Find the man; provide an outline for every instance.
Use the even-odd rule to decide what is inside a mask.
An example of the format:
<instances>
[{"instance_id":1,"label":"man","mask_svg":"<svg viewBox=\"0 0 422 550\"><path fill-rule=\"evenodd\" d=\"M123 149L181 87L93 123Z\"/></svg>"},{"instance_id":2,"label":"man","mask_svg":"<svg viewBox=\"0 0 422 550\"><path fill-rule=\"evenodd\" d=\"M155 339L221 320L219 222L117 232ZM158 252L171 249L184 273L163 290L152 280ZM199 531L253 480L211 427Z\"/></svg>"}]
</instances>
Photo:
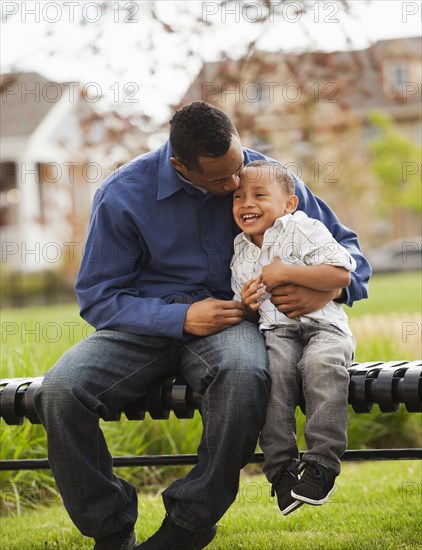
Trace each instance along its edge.
<instances>
[{"instance_id":1,"label":"man","mask_svg":"<svg viewBox=\"0 0 422 550\"><path fill-rule=\"evenodd\" d=\"M86 246L76 286L82 316L97 329L96 333L67 352L46 375L36 398L36 408L47 431L49 462L68 513L82 533L95 539L95 550L170 549L197 550L205 547L215 536L217 523L236 497L240 470L253 454L265 416L270 385L264 341L255 324L243 319L242 306L231 299L230 268L234 237L238 231L231 217L232 191L238 187L240 171L245 163L266 157L254 151L242 149L236 129L224 112L204 102L195 102L177 111L171 121L170 140L156 151L140 156L108 177L95 195ZM109 418L131 401L141 396L155 379L177 374L183 375L192 389L202 395L203 434L198 451L198 463L185 478L174 482L162 495L167 514L158 532L141 545L135 546L134 526L137 518L137 499L134 487L113 475L111 458L99 427L99 418ZM341 225L330 209L297 180L299 207L322 221L359 264L350 286L339 297L348 304L365 297L370 268L360 253L356 235ZM293 285L273 290L272 299L280 311L294 317L320 308L341 293L315 291Z\"/></svg>"}]
</instances>

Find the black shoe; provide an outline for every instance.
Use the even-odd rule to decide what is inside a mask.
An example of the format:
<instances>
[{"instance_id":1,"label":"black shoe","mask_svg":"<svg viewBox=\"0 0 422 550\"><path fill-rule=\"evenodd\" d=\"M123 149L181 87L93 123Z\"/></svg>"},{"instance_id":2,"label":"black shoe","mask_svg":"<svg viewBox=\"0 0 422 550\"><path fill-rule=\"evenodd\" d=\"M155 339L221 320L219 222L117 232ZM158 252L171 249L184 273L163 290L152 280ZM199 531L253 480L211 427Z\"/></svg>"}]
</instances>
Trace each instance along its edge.
<instances>
[{"instance_id":1,"label":"black shoe","mask_svg":"<svg viewBox=\"0 0 422 550\"><path fill-rule=\"evenodd\" d=\"M207 529L198 531L193 531L177 525L167 514L161 526L153 536L143 543L136 547L136 550L200 550L206 547L216 535L217 527L213 526Z\"/></svg>"},{"instance_id":2,"label":"black shoe","mask_svg":"<svg viewBox=\"0 0 422 550\"><path fill-rule=\"evenodd\" d=\"M321 505L325 503L334 491L334 484L337 474L331 469L319 463L309 461L304 463L304 472L299 481L291 492L292 497L301 501L313 505Z\"/></svg>"},{"instance_id":3,"label":"black shoe","mask_svg":"<svg viewBox=\"0 0 422 550\"><path fill-rule=\"evenodd\" d=\"M136 541L136 537L132 527L109 536L101 539L97 539L93 550L135 550Z\"/></svg>"},{"instance_id":4,"label":"black shoe","mask_svg":"<svg viewBox=\"0 0 422 550\"><path fill-rule=\"evenodd\" d=\"M272 496L277 495L278 505L283 515L288 515L302 505L304 503L291 496L291 491L299 481L298 470L298 461L295 459L291 459L283 465L279 473L272 486L271 494Z\"/></svg>"}]
</instances>

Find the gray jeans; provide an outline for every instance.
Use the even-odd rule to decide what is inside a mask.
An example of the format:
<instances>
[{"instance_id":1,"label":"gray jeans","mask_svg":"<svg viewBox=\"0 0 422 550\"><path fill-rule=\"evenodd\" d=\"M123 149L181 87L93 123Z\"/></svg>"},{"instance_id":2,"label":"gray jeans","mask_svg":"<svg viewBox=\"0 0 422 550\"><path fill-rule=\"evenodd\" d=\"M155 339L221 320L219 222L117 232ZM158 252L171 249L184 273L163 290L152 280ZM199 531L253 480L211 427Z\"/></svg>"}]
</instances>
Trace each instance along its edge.
<instances>
[{"instance_id":1,"label":"gray jeans","mask_svg":"<svg viewBox=\"0 0 422 550\"><path fill-rule=\"evenodd\" d=\"M264 471L271 483L279 471L282 464L292 458L298 458L299 454L297 445L295 412L302 384L306 410L306 423L304 434L308 450L304 455L304 459L318 462L332 469L338 474L340 470L340 458L347 446L348 389L349 377L347 370L354 357L355 341L353 336L345 334L332 325L312 321L308 323L287 324L264 333L269 357L269 368L272 379L270 398L264 427L261 434L260 444L265 456Z\"/></svg>"}]
</instances>

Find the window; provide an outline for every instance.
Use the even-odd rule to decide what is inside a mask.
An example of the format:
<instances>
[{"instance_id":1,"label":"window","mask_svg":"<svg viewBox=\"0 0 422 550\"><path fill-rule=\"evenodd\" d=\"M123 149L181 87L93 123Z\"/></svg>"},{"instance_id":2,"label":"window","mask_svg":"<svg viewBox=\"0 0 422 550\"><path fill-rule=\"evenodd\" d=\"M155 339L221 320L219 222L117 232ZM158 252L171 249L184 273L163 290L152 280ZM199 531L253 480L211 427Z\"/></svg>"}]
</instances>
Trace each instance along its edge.
<instances>
[{"instance_id":1,"label":"window","mask_svg":"<svg viewBox=\"0 0 422 550\"><path fill-rule=\"evenodd\" d=\"M403 84L409 81L408 67L406 62L402 60L387 61L385 65L384 76L384 84L385 90L387 94L392 94L403 93Z\"/></svg>"},{"instance_id":2,"label":"window","mask_svg":"<svg viewBox=\"0 0 422 550\"><path fill-rule=\"evenodd\" d=\"M0 190L2 193L10 190L16 187L16 175L17 171L16 167L16 163L12 162L2 162L0 165Z\"/></svg>"},{"instance_id":3,"label":"window","mask_svg":"<svg viewBox=\"0 0 422 550\"><path fill-rule=\"evenodd\" d=\"M13 162L2 162L0 165L0 226L13 225L17 223L17 205L20 201L21 197L21 193L19 189L17 189L17 165Z\"/></svg>"}]
</instances>

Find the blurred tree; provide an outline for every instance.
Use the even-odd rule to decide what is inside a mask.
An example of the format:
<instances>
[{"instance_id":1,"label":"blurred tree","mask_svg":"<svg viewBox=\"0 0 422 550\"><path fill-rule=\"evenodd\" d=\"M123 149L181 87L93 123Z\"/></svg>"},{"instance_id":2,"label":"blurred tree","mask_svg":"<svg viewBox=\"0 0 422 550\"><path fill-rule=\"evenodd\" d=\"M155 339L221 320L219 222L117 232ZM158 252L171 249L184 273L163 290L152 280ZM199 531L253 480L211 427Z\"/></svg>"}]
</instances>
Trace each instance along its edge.
<instances>
[{"instance_id":1,"label":"blurred tree","mask_svg":"<svg viewBox=\"0 0 422 550\"><path fill-rule=\"evenodd\" d=\"M384 211L389 212L402 208L417 212L422 212L421 187L421 167L420 162L422 155L422 148L397 131L392 120L383 112L373 112L369 117L371 122L379 131L379 136L374 139L371 144L372 157L372 168L380 183L382 194L382 202L380 206Z\"/></svg>"},{"instance_id":2,"label":"blurred tree","mask_svg":"<svg viewBox=\"0 0 422 550\"><path fill-rule=\"evenodd\" d=\"M306 0L256 0L252 2L235 0L214 0L209 2L142 0L120 2L104 1L85 3L63 2L63 9L50 9L37 2L41 17L36 26L35 43L28 43L27 51L14 59L11 71L20 71L42 55L48 62L44 66L62 66L68 61L73 67L75 62L90 68L90 78L94 80L108 75L118 81L105 90L109 99L116 107L132 115L139 112L151 116L158 97L165 98L170 103L175 101L174 92L182 94L205 61L210 59L210 50L215 57L239 59L239 64L231 79L238 82L249 65L261 39L271 31L293 28L298 35L303 37L303 51L316 49L316 38L313 34L313 24L321 22L339 25L347 43L352 46L352 38L343 24L343 15L353 14L353 2L345 0L310 2ZM4 14L5 24L16 22L22 15L18 8ZM233 28L232 36L237 37L229 43L219 39L221 29ZM300 66L299 57L292 70L293 75ZM52 19L57 10L60 16L59 22ZM119 86L123 81L134 86ZM163 86L163 78L172 84ZM142 102L134 100L142 95Z\"/></svg>"}]
</instances>

